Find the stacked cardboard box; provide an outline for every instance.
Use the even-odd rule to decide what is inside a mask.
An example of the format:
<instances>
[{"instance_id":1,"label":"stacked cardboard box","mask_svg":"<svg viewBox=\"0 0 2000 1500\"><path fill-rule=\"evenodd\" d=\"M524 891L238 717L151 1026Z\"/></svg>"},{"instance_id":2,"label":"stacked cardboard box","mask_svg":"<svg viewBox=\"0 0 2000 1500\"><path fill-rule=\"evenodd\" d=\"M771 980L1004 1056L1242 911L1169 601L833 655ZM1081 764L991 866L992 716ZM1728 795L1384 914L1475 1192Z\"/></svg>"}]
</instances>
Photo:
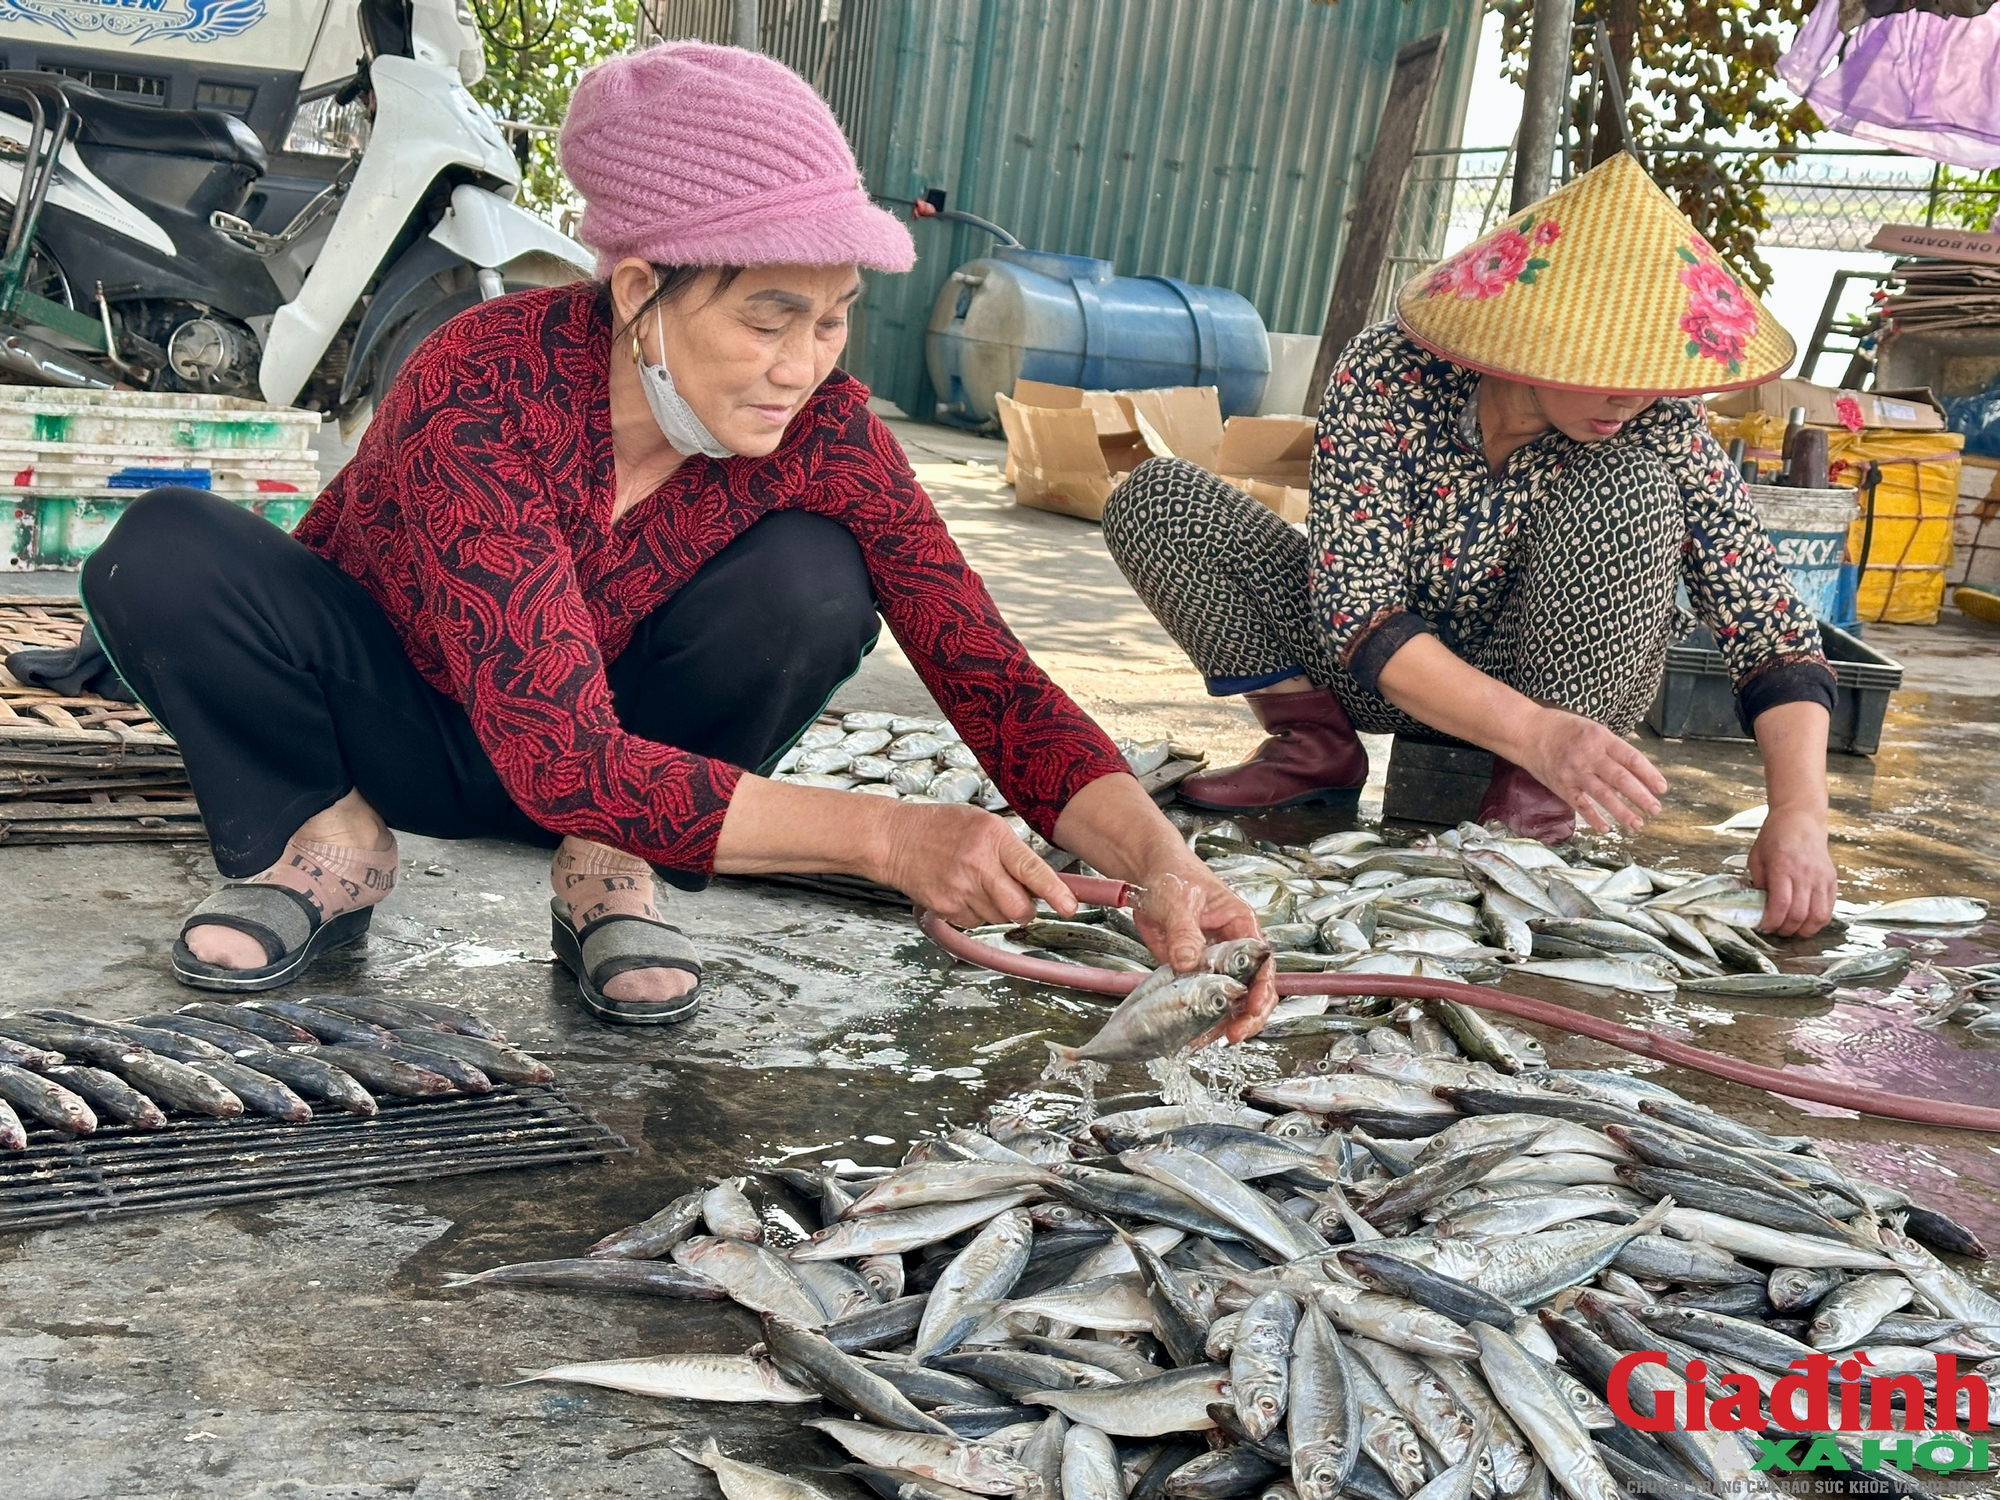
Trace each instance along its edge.
<instances>
[{"instance_id":1,"label":"stacked cardboard box","mask_svg":"<svg viewBox=\"0 0 2000 1500\"><path fill-rule=\"evenodd\" d=\"M997 398L1008 446L1007 477L1020 504L1098 521L1108 496L1136 465L1150 457L1180 457L1224 478L1291 523L1305 520L1314 425L1307 417L1221 417L1216 389L1204 386L1115 391L1099 391L1020 380L1012 397Z\"/></svg>"}]
</instances>

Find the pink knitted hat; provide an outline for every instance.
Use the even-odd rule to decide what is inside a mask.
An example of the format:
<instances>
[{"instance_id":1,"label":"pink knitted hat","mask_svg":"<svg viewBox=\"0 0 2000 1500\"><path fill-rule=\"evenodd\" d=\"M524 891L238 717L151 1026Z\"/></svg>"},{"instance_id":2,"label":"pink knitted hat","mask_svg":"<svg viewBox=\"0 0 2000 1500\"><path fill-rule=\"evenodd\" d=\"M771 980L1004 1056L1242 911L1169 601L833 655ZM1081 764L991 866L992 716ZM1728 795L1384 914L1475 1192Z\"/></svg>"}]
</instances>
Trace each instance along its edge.
<instances>
[{"instance_id":1,"label":"pink knitted hat","mask_svg":"<svg viewBox=\"0 0 2000 1500\"><path fill-rule=\"evenodd\" d=\"M559 161L585 202L579 237L596 252L601 276L627 256L673 266L861 264L882 271L905 272L915 263L914 241L901 221L869 201L853 154L828 105L803 78L771 58L747 50L679 40L606 61L589 70L576 87L558 138Z\"/></svg>"}]
</instances>

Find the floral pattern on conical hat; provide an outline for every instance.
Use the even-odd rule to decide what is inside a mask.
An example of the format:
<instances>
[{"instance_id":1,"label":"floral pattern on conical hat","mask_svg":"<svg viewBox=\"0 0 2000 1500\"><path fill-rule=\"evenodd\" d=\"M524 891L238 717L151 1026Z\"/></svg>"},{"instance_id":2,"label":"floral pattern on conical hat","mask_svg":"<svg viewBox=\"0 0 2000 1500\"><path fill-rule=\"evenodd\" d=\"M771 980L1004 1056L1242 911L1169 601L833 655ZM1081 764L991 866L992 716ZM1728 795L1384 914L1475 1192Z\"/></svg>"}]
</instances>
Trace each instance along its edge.
<instances>
[{"instance_id":1,"label":"floral pattern on conical hat","mask_svg":"<svg viewBox=\"0 0 2000 1500\"><path fill-rule=\"evenodd\" d=\"M1622 152L1520 212L1495 231L1403 285L1396 298L1396 320L1410 337L1445 358L1477 370L1542 385L1620 394L1691 395L1757 384L1784 372L1797 352L1794 341L1631 155Z\"/></svg>"}]
</instances>

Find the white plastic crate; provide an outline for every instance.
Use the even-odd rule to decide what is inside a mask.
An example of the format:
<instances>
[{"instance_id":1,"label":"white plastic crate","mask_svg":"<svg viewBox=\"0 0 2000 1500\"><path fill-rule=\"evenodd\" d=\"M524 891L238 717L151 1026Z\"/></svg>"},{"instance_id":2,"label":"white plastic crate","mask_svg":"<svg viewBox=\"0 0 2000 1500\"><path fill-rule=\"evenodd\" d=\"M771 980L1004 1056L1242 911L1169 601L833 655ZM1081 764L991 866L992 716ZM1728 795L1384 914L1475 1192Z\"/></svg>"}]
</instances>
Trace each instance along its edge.
<instances>
[{"instance_id":1,"label":"white plastic crate","mask_svg":"<svg viewBox=\"0 0 2000 1500\"><path fill-rule=\"evenodd\" d=\"M103 490L143 491L171 484L187 484L220 492L229 488L253 490L279 488L316 493L320 472L314 454L255 449L163 450L45 442L0 441L0 488L68 493Z\"/></svg>"},{"instance_id":2,"label":"white plastic crate","mask_svg":"<svg viewBox=\"0 0 2000 1500\"><path fill-rule=\"evenodd\" d=\"M318 414L231 397L189 394L0 386L0 442L49 442L115 446L157 450L259 450L309 454L322 420Z\"/></svg>"}]
</instances>

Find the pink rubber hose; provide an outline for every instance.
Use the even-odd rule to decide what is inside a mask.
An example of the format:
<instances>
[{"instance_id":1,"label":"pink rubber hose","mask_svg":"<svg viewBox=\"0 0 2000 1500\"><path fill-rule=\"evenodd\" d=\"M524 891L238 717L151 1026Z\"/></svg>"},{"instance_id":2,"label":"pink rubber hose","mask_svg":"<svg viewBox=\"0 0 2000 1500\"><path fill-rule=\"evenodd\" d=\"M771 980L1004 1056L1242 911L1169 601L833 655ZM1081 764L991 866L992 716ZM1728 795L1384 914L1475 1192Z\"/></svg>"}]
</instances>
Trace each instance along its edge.
<instances>
[{"instance_id":1,"label":"pink rubber hose","mask_svg":"<svg viewBox=\"0 0 2000 1500\"><path fill-rule=\"evenodd\" d=\"M1388 975L1278 974L1276 982L1279 995L1382 996L1445 999L1586 1036L1643 1056L1791 1098L1806 1100L1881 1117L2000 1134L2000 1108L1924 1099L1807 1077L1790 1070L1757 1065L1549 1002L1484 986L1448 980ZM956 958L1017 977L1108 995L1125 995L1144 977L1013 953L972 938L919 905L915 914L920 927L937 945ZM1132 891L1124 882L1063 874L1062 878L1081 902L1109 906L1130 906Z\"/></svg>"}]
</instances>

